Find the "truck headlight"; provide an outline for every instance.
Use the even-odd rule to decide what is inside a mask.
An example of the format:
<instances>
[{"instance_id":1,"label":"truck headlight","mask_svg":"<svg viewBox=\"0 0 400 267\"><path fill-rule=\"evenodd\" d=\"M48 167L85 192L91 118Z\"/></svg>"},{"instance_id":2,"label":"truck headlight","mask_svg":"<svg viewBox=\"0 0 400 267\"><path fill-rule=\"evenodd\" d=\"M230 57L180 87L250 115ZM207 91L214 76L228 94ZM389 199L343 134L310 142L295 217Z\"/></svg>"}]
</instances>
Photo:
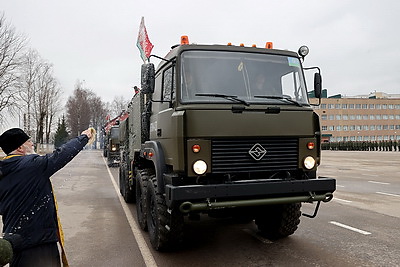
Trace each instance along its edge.
<instances>
[{"instance_id":1,"label":"truck headlight","mask_svg":"<svg viewBox=\"0 0 400 267\"><path fill-rule=\"evenodd\" d=\"M316 163L314 158L310 156L308 156L304 159L303 163L305 168L311 170L309 169L313 169L315 165L315 163Z\"/></svg>"},{"instance_id":2,"label":"truck headlight","mask_svg":"<svg viewBox=\"0 0 400 267\"><path fill-rule=\"evenodd\" d=\"M201 175L205 173L207 170L207 165L205 161L201 160L197 160L193 165L193 170L197 175Z\"/></svg>"},{"instance_id":3,"label":"truck headlight","mask_svg":"<svg viewBox=\"0 0 400 267\"><path fill-rule=\"evenodd\" d=\"M111 150L114 151L118 150L116 149L118 148L114 145L113 144Z\"/></svg>"}]
</instances>

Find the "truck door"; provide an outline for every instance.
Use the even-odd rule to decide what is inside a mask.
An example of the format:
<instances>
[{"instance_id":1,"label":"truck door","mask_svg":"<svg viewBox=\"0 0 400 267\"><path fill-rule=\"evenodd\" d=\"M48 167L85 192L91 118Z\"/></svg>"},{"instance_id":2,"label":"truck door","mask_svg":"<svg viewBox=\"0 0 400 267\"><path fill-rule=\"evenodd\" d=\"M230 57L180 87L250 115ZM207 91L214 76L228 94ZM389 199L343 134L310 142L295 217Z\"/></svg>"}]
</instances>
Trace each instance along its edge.
<instances>
[{"instance_id":1,"label":"truck door","mask_svg":"<svg viewBox=\"0 0 400 267\"><path fill-rule=\"evenodd\" d=\"M155 90L153 96L153 101L152 114L150 122L150 139L159 141L164 149L165 161L167 165L175 165L178 163L174 162L174 155L178 155L180 145L177 144L177 138L178 136L182 137L181 123L183 115L177 117L177 115L174 111L173 104L176 99L176 71L174 63L170 63L156 73ZM183 148L181 148L182 152Z\"/></svg>"}]
</instances>

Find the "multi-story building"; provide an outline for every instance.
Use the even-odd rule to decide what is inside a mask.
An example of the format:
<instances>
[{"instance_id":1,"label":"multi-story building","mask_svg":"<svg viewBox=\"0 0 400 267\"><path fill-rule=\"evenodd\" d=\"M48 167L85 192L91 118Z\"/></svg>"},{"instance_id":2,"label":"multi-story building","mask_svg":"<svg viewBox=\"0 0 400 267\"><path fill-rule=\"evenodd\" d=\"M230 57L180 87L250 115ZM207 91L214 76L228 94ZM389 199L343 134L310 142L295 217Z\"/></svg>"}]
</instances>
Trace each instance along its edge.
<instances>
[{"instance_id":1,"label":"multi-story building","mask_svg":"<svg viewBox=\"0 0 400 267\"><path fill-rule=\"evenodd\" d=\"M340 95L321 99L321 105L315 107L315 111L320 115L321 128L322 132L322 142L329 142L352 141L379 141L400 140L400 95L394 94L388 94L375 92L369 95L365 95L349 97L344 97ZM310 98L311 103L317 103L318 99Z\"/></svg>"}]
</instances>

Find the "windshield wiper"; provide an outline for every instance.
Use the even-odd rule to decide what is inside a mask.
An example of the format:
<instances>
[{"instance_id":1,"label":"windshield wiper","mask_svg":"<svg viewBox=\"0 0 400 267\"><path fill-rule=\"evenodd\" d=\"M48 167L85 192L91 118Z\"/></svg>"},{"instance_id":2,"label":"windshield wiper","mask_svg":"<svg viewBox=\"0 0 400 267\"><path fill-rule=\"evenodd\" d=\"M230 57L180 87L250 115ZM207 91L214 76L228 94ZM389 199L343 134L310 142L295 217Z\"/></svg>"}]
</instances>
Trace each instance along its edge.
<instances>
[{"instance_id":1,"label":"windshield wiper","mask_svg":"<svg viewBox=\"0 0 400 267\"><path fill-rule=\"evenodd\" d=\"M214 93L198 93L194 95L197 96L204 96L213 97L222 98L235 102L243 104L247 106L250 106L250 104L246 101L237 97L238 96L233 95L229 95Z\"/></svg>"},{"instance_id":2,"label":"windshield wiper","mask_svg":"<svg viewBox=\"0 0 400 267\"><path fill-rule=\"evenodd\" d=\"M256 95L253 97L258 98L275 99L282 100L286 100L298 106L302 107L303 105L296 101L291 99L288 95L287 97L282 96L278 96L262 95Z\"/></svg>"}]
</instances>

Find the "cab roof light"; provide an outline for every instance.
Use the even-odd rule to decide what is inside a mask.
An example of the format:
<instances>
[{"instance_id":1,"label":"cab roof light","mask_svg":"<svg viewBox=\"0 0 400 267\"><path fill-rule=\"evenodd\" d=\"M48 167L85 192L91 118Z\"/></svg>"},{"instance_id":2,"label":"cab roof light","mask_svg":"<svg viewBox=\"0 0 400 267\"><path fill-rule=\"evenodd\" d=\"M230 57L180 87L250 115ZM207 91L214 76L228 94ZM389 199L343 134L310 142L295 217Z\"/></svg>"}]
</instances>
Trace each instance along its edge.
<instances>
[{"instance_id":1,"label":"cab roof light","mask_svg":"<svg viewBox=\"0 0 400 267\"><path fill-rule=\"evenodd\" d=\"M232 43L230 42L228 42L227 46L232 46Z\"/></svg>"},{"instance_id":2,"label":"cab roof light","mask_svg":"<svg viewBox=\"0 0 400 267\"><path fill-rule=\"evenodd\" d=\"M240 47L244 47L244 43L242 43L241 42Z\"/></svg>"},{"instance_id":3,"label":"cab roof light","mask_svg":"<svg viewBox=\"0 0 400 267\"><path fill-rule=\"evenodd\" d=\"M256 44L253 44L252 47L255 48L257 47Z\"/></svg>"},{"instance_id":4,"label":"cab roof light","mask_svg":"<svg viewBox=\"0 0 400 267\"><path fill-rule=\"evenodd\" d=\"M271 42L266 42L266 44L265 48L268 49L273 49L273 43Z\"/></svg>"},{"instance_id":5,"label":"cab roof light","mask_svg":"<svg viewBox=\"0 0 400 267\"><path fill-rule=\"evenodd\" d=\"M189 41L188 36L184 35L185 36L181 36L181 45L188 45L189 43Z\"/></svg>"}]
</instances>

